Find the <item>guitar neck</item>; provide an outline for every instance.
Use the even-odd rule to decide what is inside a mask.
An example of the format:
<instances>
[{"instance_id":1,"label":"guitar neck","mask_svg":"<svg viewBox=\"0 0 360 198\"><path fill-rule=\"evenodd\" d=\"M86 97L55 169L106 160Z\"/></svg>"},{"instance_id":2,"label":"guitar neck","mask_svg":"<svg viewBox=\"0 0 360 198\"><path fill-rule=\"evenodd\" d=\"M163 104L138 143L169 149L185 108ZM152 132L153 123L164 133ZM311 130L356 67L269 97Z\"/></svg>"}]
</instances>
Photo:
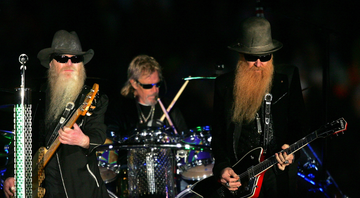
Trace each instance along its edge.
<instances>
[{"instance_id":1,"label":"guitar neck","mask_svg":"<svg viewBox=\"0 0 360 198\"><path fill-rule=\"evenodd\" d=\"M256 165L251 167L246 171L239 175L240 179L245 178L249 178L254 177L260 174L270 168L278 162L276 159L275 155L272 155L272 156L268 158L260 163ZM317 133L317 131L314 131L314 132L305 137L300 140L289 146L290 147L280 152L286 152L288 155L296 152L307 145L308 144L318 138Z\"/></svg>"},{"instance_id":2,"label":"guitar neck","mask_svg":"<svg viewBox=\"0 0 360 198\"><path fill-rule=\"evenodd\" d=\"M51 145L47 151L44 155L43 160L43 166L45 167L49 161L50 159L54 154L56 150L57 150L61 143L59 140L59 137L57 137ZM74 124L81 114L81 110L79 109L75 111L73 115L69 120L65 126L66 127L70 128L73 127Z\"/></svg>"}]
</instances>

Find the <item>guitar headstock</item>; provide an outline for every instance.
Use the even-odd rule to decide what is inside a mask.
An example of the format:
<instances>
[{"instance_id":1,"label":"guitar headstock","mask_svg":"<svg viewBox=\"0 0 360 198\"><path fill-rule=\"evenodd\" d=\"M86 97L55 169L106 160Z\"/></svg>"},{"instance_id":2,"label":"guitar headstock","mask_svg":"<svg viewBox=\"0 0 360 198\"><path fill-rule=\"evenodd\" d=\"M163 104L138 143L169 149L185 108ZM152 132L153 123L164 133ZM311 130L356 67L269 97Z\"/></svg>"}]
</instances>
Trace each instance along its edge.
<instances>
[{"instance_id":1,"label":"guitar headstock","mask_svg":"<svg viewBox=\"0 0 360 198\"><path fill-rule=\"evenodd\" d=\"M326 136L337 134L346 130L347 128L347 123L344 118L340 118L338 119L328 123L317 130L318 134L317 132L318 137L328 137Z\"/></svg>"},{"instance_id":2,"label":"guitar headstock","mask_svg":"<svg viewBox=\"0 0 360 198\"><path fill-rule=\"evenodd\" d=\"M81 110L81 114L82 116L89 115L87 116L91 115L91 113L87 111L95 109L95 106L92 105L93 101L97 94L99 90L99 85L96 83L95 82L92 88L88 94L87 94L85 99L80 109Z\"/></svg>"}]
</instances>

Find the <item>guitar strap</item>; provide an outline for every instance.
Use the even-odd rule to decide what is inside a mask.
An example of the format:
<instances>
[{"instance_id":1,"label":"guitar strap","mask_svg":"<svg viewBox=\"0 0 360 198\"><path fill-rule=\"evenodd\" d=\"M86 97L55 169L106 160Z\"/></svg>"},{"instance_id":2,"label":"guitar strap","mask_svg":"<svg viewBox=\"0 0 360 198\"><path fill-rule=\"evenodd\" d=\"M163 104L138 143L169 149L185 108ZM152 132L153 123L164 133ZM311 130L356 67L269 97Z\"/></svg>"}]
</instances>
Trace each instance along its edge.
<instances>
[{"instance_id":1,"label":"guitar strap","mask_svg":"<svg viewBox=\"0 0 360 198\"><path fill-rule=\"evenodd\" d=\"M268 92L265 96L265 100L264 117L264 127L263 140L262 144L264 149L263 153L266 154L269 144L273 138L273 133L271 115L271 109L272 95L269 93Z\"/></svg>"},{"instance_id":2,"label":"guitar strap","mask_svg":"<svg viewBox=\"0 0 360 198\"><path fill-rule=\"evenodd\" d=\"M77 109L81 104L80 102L84 100L86 98L84 98L87 94L89 91L89 87L85 85L84 86L82 90L75 101L76 106L75 104L71 102L73 104L68 103L64 110L55 127L50 137L46 143L46 148L48 149L58 136L58 131L61 127L65 126L68 121Z\"/></svg>"}]
</instances>

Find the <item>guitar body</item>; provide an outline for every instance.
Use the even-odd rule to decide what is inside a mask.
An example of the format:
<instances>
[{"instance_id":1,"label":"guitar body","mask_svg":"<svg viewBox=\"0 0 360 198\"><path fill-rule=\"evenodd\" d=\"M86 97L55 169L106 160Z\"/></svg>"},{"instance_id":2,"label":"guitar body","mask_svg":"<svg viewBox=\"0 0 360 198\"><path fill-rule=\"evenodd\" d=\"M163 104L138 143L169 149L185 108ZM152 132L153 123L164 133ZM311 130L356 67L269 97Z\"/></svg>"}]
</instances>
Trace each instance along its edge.
<instances>
[{"instance_id":1,"label":"guitar body","mask_svg":"<svg viewBox=\"0 0 360 198\"><path fill-rule=\"evenodd\" d=\"M254 197L258 197L260 193L262 181L266 170L278 163L274 154L266 159L265 160L262 154L263 150L260 146L250 151L241 158L232 168L238 175L242 184L237 191L230 191L224 186L213 176L204 179L197 182L191 187L191 191L201 197L209 198L236 197L234 198ZM347 123L342 117L336 120L326 124L310 134L289 146L289 147L279 152L280 153L286 152L288 155L296 152L311 142L318 138L324 138L330 135L337 134L346 130L347 128Z\"/></svg>"},{"instance_id":2,"label":"guitar body","mask_svg":"<svg viewBox=\"0 0 360 198\"><path fill-rule=\"evenodd\" d=\"M44 197L45 193L45 188L41 187L40 186L40 185L43 181L45 178L44 168L43 159L44 156L47 151L45 147L41 147L35 154L33 158L32 167L33 172L32 179L32 188L33 192L32 194L33 198L42 197Z\"/></svg>"},{"instance_id":3,"label":"guitar body","mask_svg":"<svg viewBox=\"0 0 360 198\"><path fill-rule=\"evenodd\" d=\"M191 189L196 193L206 198L211 197L209 198L232 197L236 198L251 197L258 197L261 187L261 182L263 178L263 174L252 177L245 177L241 179L241 184L240 188L232 193L219 182L217 180L213 175L200 181L194 184ZM232 167L235 173L240 173L245 172L253 166L259 163L263 149L259 147L252 150L245 155Z\"/></svg>"}]
</instances>

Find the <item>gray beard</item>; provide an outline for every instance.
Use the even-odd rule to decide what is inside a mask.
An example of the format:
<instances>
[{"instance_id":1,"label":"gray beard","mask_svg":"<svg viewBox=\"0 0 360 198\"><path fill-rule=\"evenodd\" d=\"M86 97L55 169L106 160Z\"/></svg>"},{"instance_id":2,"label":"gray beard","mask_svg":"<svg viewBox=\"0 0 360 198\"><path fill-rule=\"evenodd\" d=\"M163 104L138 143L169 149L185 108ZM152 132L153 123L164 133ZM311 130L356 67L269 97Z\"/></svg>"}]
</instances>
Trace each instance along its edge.
<instances>
[{"instance_id":1,"label":"gray beard","mask_svg":"<svg viewBox=\"0 0 360 198\"><path fill-rule=\"evenodd\" d=\"M68 79L61 75L53 74L50 68L49 71L49 76L50 98L50 103L46 118L48 124L58 119L64 110L68 102L74 102L81 91L84 85L84 81L86 77L84 70L78 75L76 73L72 78Z\"/></svg>"}]
</instances>

